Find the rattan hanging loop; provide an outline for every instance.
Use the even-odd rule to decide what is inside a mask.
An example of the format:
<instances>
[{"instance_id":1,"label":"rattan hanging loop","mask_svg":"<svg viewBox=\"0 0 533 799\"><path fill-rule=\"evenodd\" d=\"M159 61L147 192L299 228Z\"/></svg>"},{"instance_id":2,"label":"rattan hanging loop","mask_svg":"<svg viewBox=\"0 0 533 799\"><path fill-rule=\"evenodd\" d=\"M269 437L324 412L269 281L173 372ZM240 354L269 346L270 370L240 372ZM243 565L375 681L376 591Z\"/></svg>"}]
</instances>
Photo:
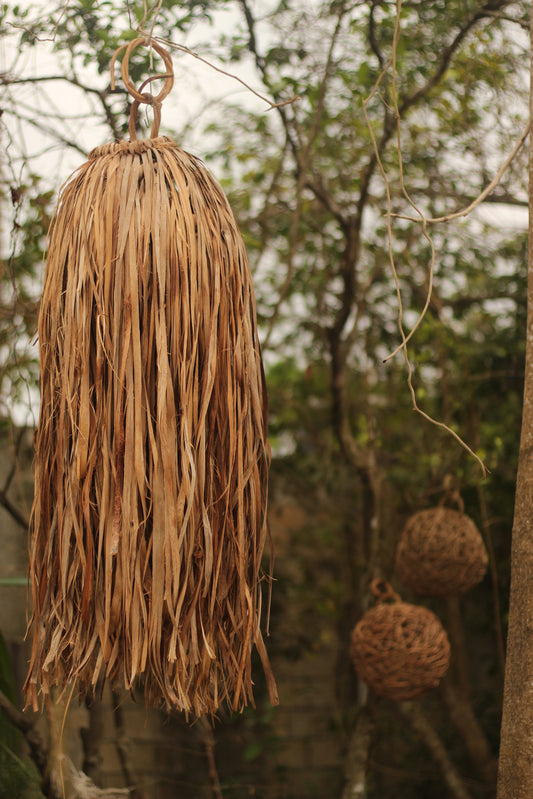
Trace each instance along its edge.
<instances>
[{"instance_id":1,"label":"rattan hanging loop","mask_svg":"<svg viewBox=\"0 0 533 799\"><path fill-rule=\"evenodd\" d=\"M118 48L113 55L111 63L111 88L115 89L114 67L116 60L121 52L125 50L121 63L121 77L128 91L134 97L130 112L128 129L131 141L137 141L136 127L138 111L140 104L148 104L153 107L154 117L150 137L154 138L158 136L161 117L161 105L172 89L174 82L173 64L169 52L154 40L143 37L138 37L129 43ZM129 77L129 60L133 51L140 46L152 47L164 61L166 72L157 74L144 81L138 90ZM142 92L144 88L152 82L164 78L164 85L158 94L154 96L150 93Z\"/></svg>"},{"instance_id":2,"label":"rattan hanging loop","mask_svg":"<svg viewBox=\"0 0 533 799\"><path fill-rule=\"evenodd\" d=\"M450 648L446 633L436 615L426 608L403 602L387 583L375 580L371 587L378 603L365 613L352 632L351 643L351 653L354 666L358 675L376 695L398 701L415 698L437 685L448 669Z\"/></svg>"},{"instance_id":3,"label":"rattan hanging loop","mask_svg":"<svg viewBox=\"0 0 533 799\"><path fill-rule=\"evenodd\" d=\"M403 584L418 594L433 596L453 596L462 594L478 584L485 574L488 562L487 552L481 536L474 522L460 510L441 506L416 512L408 521L402 533L398 546L396 558L396 573Z\"/></svg>"}]
</instances>

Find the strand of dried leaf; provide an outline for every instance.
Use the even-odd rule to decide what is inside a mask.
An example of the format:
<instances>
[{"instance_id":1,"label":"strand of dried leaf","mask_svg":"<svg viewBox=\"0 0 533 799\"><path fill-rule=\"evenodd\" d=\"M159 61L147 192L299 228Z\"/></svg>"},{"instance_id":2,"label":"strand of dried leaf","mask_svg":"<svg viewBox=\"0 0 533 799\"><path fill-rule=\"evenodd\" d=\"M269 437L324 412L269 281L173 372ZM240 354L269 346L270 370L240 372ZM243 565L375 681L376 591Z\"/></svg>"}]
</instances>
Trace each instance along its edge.
<instances>
[{"instance_id":1,"label":"strand of dried leaf","mask_svg":"<svg viewBox=\"0 0 533 799\"><path fill-rule=\"evenodd\" d=\"M197 715L214 712L225 701L235 710L252 701L251 652L255 643L262 660L272 703L278 699L259 625L261 613L260 564L267 533L266 502L268 463L267 404L249 265L242 240L223 192L199 160L179 149L171 139L161 137L148 140L114 143L97 148L63 188L51 232L39 326L41 369L41 413L36 438L35 489L30 545L34 632L30 668L25 687L28 703L37 706L38 692L76 680L81 693L93 691L99 677L116 680L121 671L128 690L141 677L148 697Z\"/></svg>"}]
</instances>

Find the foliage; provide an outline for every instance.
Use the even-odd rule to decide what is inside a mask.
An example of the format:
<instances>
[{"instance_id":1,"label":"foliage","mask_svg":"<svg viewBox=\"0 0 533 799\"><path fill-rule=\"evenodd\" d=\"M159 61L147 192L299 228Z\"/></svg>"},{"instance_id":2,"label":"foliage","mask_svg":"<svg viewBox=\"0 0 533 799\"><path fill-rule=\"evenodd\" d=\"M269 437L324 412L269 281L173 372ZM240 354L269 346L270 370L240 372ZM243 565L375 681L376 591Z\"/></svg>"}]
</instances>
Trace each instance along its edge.
<instances>
[{"instance_id":1,"label":"foliage","mask_svg":"<svg viewBox=\"0 0 533 799\"><path fill-rule=\"evenodd\" d=\"M0 799L12 799L17 796L23 799L39 796L37 775L31 761L20 756L20 735L7 718L0 710ZM16 692L13 672L8 649L4 638L0 632L0 690L11 702L16 703Z\"/></svg>"}]
</instances>

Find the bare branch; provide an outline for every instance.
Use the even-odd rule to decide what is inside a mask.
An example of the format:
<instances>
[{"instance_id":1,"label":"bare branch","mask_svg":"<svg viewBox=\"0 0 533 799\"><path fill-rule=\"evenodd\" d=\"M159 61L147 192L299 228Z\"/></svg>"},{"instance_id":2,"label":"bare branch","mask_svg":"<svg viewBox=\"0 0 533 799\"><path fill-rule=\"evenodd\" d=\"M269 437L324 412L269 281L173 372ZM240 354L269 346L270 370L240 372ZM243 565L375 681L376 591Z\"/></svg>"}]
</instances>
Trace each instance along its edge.
<instances>
[{"instance_id":1,"label":"bare branch","mask_svg":"<svg viewBox=\"0 0 533 799\"><path fill-rule=\"evenodd\" d=\"M80 88L83 92L97 96L103 108L106 120L115 139L121 139L120 128L117 115L112 110L108 102L108 98L112 93L109 89L98 89L93 86L83 84L75 75L56 75L38 76L23 78L10 77L9 74L4 73L0 75L0 85L4 85L8 86L26 84L34 84L58 81L63 81ZM113 93L119 94L127 95L127 91L119 89ZM55 136L65 143L70 143L57 136ZM77 150L83 151L78 146Z\"/></svg>"},{"instance_id":2,"label":"bare branch","mask_svg":"<svg viewBox=\"0 0 533 799\"><path fill-rule=\"evenodd\" d=\"M112 689L113 705L113 718L115 729L117 734L116 741L116 746L124 777L127 784L134 787L130 787L130 799L147 799L146 794L141 788L137 787L138 783L138 779L131 761L131 742L127 735L122 706L122 692L115 688Z\"/></svg>"},{"instance_id":3,"label":"bare branch","mask_svg":"<svg viewBox=\"0 0 533 799\"><path fill-rule=\"evenodd\" d=\"M340 209L329 196L327 192L320 191L313 181L309 181L307 177L310 170L312 148L319 134L325 108L325 101L327 88L332 72L334 51L346 12L346 5L342 4L339 10L335 27L330 40L326 62L319 88L313 120L309 135L305 143L300 147L296 149L291 137L291 132L286 122L286 115L282 114L285 126L286 135L296 158L297 170L296 205L292 218L289 236L289 250L287 272L276 303L270 318L269 327L265 343L268 343L273 327L281 306L289 292L294 269L294 255L296 250L298 230L301 216L302 198L303 189L307 185L314 193L316 198L325 205L328 210L335 211L334 215L340 223L342 228L348 230L347 222ZM247 10L250 20L251 16L245 0L241 0ZM254 30L252 25L251 41L255 42Z\"/></svg>"},{"instance_id":4,"label":"bare branch","mask_svg":"<svg viewBox=\"0 0 533 799\"><path fill-rule=\"evenodd\" d=\"M497 762L490 748L486 737L473 711L470 700L463 695L458 695L448 675L441 683L440 690L454 726L463 740L470 757L480 776L489 785L495 785L497 772Z\"/></svg>"},{"instance_id":5,"label":"bare branch","mask_svg":"<svg viewBox=\"0 0 533 799\"><path fill-rule=\"evenodd\" d=\"M17 119L25 122L42 133L44 131L61 144L71 148L81 154L85 158L87 154L83 147L82 147L75 141L64 136L52 127L43 124L42 120L35 119L30 116L27 116L18 112L17 115Z\"/></svg>"},{"instance_id":6,"label":"bare branch","mask_svg":"<svg viewBox=\"0 0 533 799\"><path fill-rule=\"evenodd\" d=\"M0 707L14 726L23 734L29 748L30 755L36 766L41 777L41 788L47 799L62 799L61 792L58 791L50 778L48 767L48 753L40 735L30 718L13 705L4 693L0 689Z\"/></svg>"},{"instance_id":7,"label":"bare branch","mask_svg":"<svg viewBox=\"0 0 533 799\"><path fill-rule=\"evenodd\" d=\"M27 519L18 507L9 499L4 490L0 490L0 506L4 508L11 516L18 525L27 531L29 527L29 519Z\"/></svg>"},{"instance_id":8,"label":"bare branch","mask_svg":"<svg viewBox=\"0 0 533 799\"><path fill-rule=\"evenodd\" d=\"M369 15L368 36L368 40L371 48L378 60L380 69L382 70L385 64L385 60L376 38L376 25L374 15L376 7L379 3L379 0L372 0L372 4Z\"/></svg>"},{"instance_id":9,"label":"bare branch","mask_svg":"<svg viewBox=\"0 0 533 799\"><path fill-rule=\"evenodd\" d=\"M238 82L256 96L265 102L269 106L269 110L276 108L280 109L297 101L301 98L297 95L284 100L279 97L274 103L266 97L258 92L238 76L225 70L217 66L194 51L185 46L160 37L154 37L154 40L169 47L180 51L195 58L213 69L217 72Z\"/></svg>"},{"instance_id":10,"label":"bare branch","mask_svg":"<svg viewBox=\"0 0 533 799\"><path fill-rule=\"evenodd\" d=\"M397 706L400 713L408 722L413 730L426 748L441 772L446 785L455 799L471 799L455 766L451 760L442 741L434 728L423 712L419 704L412 702L398 702Z\"/></svg>"},{"instance_id":11,"label":"bare branch","mask_svg":"<svg viewBox=\"0 0 533 799\"><path fill-rule=\"evenodd\" d=\"M212 727L207 719L204 717L199 720L202 733L208 766L208 771L211 789L211 796L215 799L223 799L221 786L215 759L215 740Z\"/></svg>"},{"instance_id":12,"label":"bare branch","mask_svg":"<svg viewBox=\"0 0 533 799\"><path fill-rule=\"evenodd\" d=\"M447 222L467 215L478 206L487 199L487 198L498 185L507 169L514 159L524 144L529 134L532 122L528 121L519 138L510 152L501 165L492 181L483 190L465 209L439 217L423 217L425 223L436 223ZM405 219L410 221L417 222L421 222L421 217L413 217L397 214L391 214L392 217ZM525 203L520 204L525 205Z\"/></svg>"},{"instance_id":13,"label":"bare branch","mask_svg":"<svg viewBox=\"0 0 533 799\"><path fill-rule=\"evenodd\" d=\"M265 84L276 100L280 99L278 92L273 90L267 73L265 59L259 52L255 30L255 20L247 1L248 0L239 0L242 7L248 32L248 48L254 59L257 68ZM296 140L284 105L279 105L278 110L291 150L296 161L298 164L298 143Z\"/></svg>"},{"instance_id":14,"label":"bare branch","mask_svg":"<svg viewBox=\"0 0 533 799\"><path fill-rule=\"evenodd\" d=\"M375 722L366 706L360 711L354 731L351 738L345 764L345 785L342 795L342 799L364 799L367 795L366 775L369 757L375 734Z\"/></svg>"},{"instance_id":15,"label":"bare branch","mask_svg":"<svg viewBox=\"0 0 533 799\"><path fill-rule=\"evenodd\" d=\"M11 467L4 483L3 490L4 494L7 492L16 473L18 466L18 458L22 442L26 433L26 427L21 427L18 431L16 439L13 443L13 458Z\"/></svg>"},{"instance_id":16,"label":"bare branch","mask_svg":"<svg viewBox=\"0 0 533 799\"><path fill-rule=\"evenodd\" d=\"M374 150L364 171L361 180L360 196L358 203L358 212L361 213L366 204L370 183L378 164L378 156L383 152L393 134L396 127L397 117L404 117L407 111L418 105L439 82L443 78L460 46L466 37L478 22L491 16L493 12L509 4L509 0L489 0L479 11L466 21L456 34L452 41L441 53L437 67L422 87L402 100L398 99L394 116L385 106L382 131L378 142L376 139ZM392 63L390 60L382 66L382 71L371 94L366 99L366 104L372 98Z\"/></svg>"},{"instance_id":17,"label":"bare branch","mask_svg":"<svg viewBox=\"0 0 533 799\"><path fill-rule=\"evenodd\" d=\"M452 41L443 51L440 56L438 65L433 73L422 87L398 103L400 116L403 116L407 110L416 105L427 96L430 91L437 85L444 76L448 69L455 54L466 37L475 26L479 22L492 14L500 8L509 5L510 0L488 0L486 4L476 13L468 19L456 34Z\"/></svg>"}]
</instances>

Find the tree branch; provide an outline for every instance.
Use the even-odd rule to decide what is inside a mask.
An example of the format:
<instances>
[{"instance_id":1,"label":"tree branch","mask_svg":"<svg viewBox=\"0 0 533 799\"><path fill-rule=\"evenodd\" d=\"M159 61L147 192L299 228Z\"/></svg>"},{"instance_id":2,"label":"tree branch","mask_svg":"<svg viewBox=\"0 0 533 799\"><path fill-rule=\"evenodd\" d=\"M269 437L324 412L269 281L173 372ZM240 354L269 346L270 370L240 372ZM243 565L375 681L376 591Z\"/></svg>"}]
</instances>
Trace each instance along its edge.
<instances>
[{"instance_id":1,"label":"tree branch","mask_svg":"<svg viewBox=\"0 0 533 799\"><path fill-rule=\"evenodd\" d=\"M440 57L440 61L434 73L421 88L398 103L400 116L403 116L408 109L419 103L421 99L425 98L432 88L438 84L448 69L453 57L468 34L477 23L488 16L492 16L493 12L510 4L511 0L488 0L488 2L461 27L450 44L445 48Z\"/></svg>"},{"instance_id":2,"label":"tree branch","mask_svg":"<svg viewBox=\"0 0 533 799\"><path fill-rule=\"evenodd\" d=\"M289 123L289 118L285 107L278 92L273 89L267 73L266 65L264 57L259 53L255 29L255 20L247 1L248 0L239 0L242 7L248 32L248 48L254 59L257 68L262 78L265 85L276 101L276 106L288 139L288 141L296 161L298 164L298 142L295 141L293 132Z\"/></svg>"},{"instance_id":3,"label":"tree branch","mask_svg":"<svg viewBox=\"0 0 533 799\"><path fill-rule=\"evenodd\" d=\"M4 490L0 490L0 504L11 516L18 525L27 531L29 527L29 521L7 496Z\"/></svg>"},{"instance_id":4,"label":"tree branch","mask_svg":"<svg viewBox=\"0 0 533 799\"><path fill-rule=\"evenodd\" d=\"M466 789L456 768L450 758L442 741L434 728L424 714L418 703L414 702L401 702L396 705L400 713L409 724L426 748L436 764L440 769L445 782L455 799L471 799L470 795Z\"/></svg>"},{"instance_id":5,"label":"tree branch","mask_svg":"<svg viewBox=\"0 0 533 799\"><path fill-rule=\"evenodd\" d=\"M342 22L348 10L346 2L340 4L337 14L337 21L330 41L327 58L322 79L319 87L312 127L307 141L303 146L296 138L284 104L280 102L280 95L272 86L267 70L265 59L259 52L255 30L255 20L247 0L239 0L242 7L248 31L248 48L253 57L258 70L266 87L277 102L276 106L282 122L290 148L297 166L297 175L301 189L305 185L312 191L314 195L324 206L342 225L346 225L346 218L337 204L328 196L323 187L316 179L307 177L311 149L319 133L324 110L325 97L328 83L332 73L333 57L333 52L341 30Z\"/></svg>"},{"instance_id":6,"label":"tree branch","mask_svg":"<svg viewBox=\"0 0 533 799\"><path fill-rule=\"evenodd\" d=\"M17 120L21 120L27 123L42 133L43 131L50 135L54 139L58 142L69 147L70 147L79 153L84 157L86 157L86 151L76 142L65 137L49 126L43 124L42 120L37 120L15 111Z\"/></svg>"},{"instance_id":7,"label":"tree branch","mask_svg":"<svg viewBox=\"0 0 533 799\"><path fill-rule=\"evenodd\" d=\"M471 760L480 776L487 784L496 787L497 761L490 749L487 739L473 711L471 702L463 696L459 696L451 682L450 677L446 676L441 683L440 691L454 725L463 740Z\"/></svg>"},{"instance_id":8,"label":"tree branch","mask_svg":"<svg viewBox=\"0 0 533 799\"><path fill-rule=\"evenodd\" d=\"M13 443L13 456L11 468L4 482L3 491L7 492L17 471L19 451L27 428L23 427L20 427L16 439Z\"/></svg>"},{"instance_id":9,"label":"tree branch","mask_svg":"<svg viewBox=\"0 0 533 799\"><path fill-rule=\"evenodd\" d=\"M359 713L355 728L351 738L345 764L345 785L342 795L342 799L363 799L367 796L366 779L369 756L375 735L375 722L367 707L363 707Z\"/></svg>"},{"instance_id":10,"label":"tree branch","mask_svg":"<svg viewBox=\"0 0 533 799\"><path fill-rule=\"evenodd\" d=\"M211 796L215 799L223 799L222 791L215 759L215 740L212 728L207 718L203 717L198 721L201 728L208 766L208 771L211 790Z\"/></svg>"},{"instance_id":11,"label":"tree branch","mask_svg":"<svg viewBox=\"0 0 533 799\"><path fill-rule=\"evenodd\" d=\"M371 48L378 60L380 70L384 69L385 61L376 38L376 28L374 14L377 5L379 4L380 0L372 0L372 4L369 15L368 34L368 40Z\"/></svg>"},{"instance_id":12,"label":"tree branch","mask_svg":"<svg viewBox=\"0 0 533 799\"><path fill-rule=\"evenodd\" d=\"M147 799L146 794L142 788L137 787L138 780L131 762L131 743L127 735L124 721L124 717L122 709L122 697L121 693L117 688L112 689L113 705L113 718L115 729L117 734L116 741L116 746L124 777L126 782L130 786L130 799Z\"/></svg>"},{"instance_id":13,"label":"tree branch","mask_svg":"<svg viewBox=\"0 0 533 799\"><path fill-rule=\"evenodd\" d=\"M296 250L298 231L301 215L303 188L307 186L318 200L334 215L343 229L347 229L347 221L338 207L327 193L317 187L314 181L308 179L312 148L319 133L324 113L327 86L332 73L334 48L341 30L343 18L346 12L346 4L342 3L338 12L336 24L330 40L326 62L318 93L310 132L305 144L298 146L293 137L284 108L279 108L288 141L294 156L297 168L296 205L292 217L289 238L289 248L287 272L269 321L269 328L265 341L265 347L268 343L280 308L290 289L294 268L294 255ZM250 33L249 47L254 49L257 67L262 70L263 80L269 86L264 61L258 54L255 34L254 21L246 0L241 0Z\"/></svg>"},{"instance_id":14,"label":"tree branch","mask_svg":"<svg viewBox=\"0 0 533 799\"><path fill-rule=\"evenodd\" d=\"M102 757L100 749L104 732L104 724L102 703L99 695L91 699L86 698L85 703L89 716L89 726L80 728L80 736L82 741L83 751L83 757L82 770L97 785L101 785L101 775Z\"/></svg>"},{"instance_id":15,"label":"tree branch","mask_svg":"<svg viewBox=\"0 0 533 799\"><path fill-rule=\"evenodd\" d=\"M14 706L1 690L0 692L0 707L14 726L21 731L28 745L31 757L34 762L41 777L41 790L48 799L62 799L62 795L56 788L50 778L48 767L48 753L40 735L36 729L33 722L23 713Z\"/></svg>"},{"instance_id":16,"label":"tree branch","mask_svg":"<svg viewBox=\"0 0 533 799\"><path fill-rule=\"evenodd\" d=\"M502 163L493 179L482 191L467 207L440 217L412 217L395 214L391 216L407 219L414 222L435 223L446 222L467 215L485 200L498 185L503 175L516 156L528 137L530 132L531 124L529 120L511 151Z\"/></svg>"},{"instance_id":17,"label":"tree branch","mask_svg":"<svg viewBox=\"0 0 533 799\"><path fill-rule=\"evenodd\" d=\"M112 93L110 89L98 89L92 86L88 86L84 84L75 76L59 75L37 76L25 78L12 78L5 73L0 75L0 85L6 85L34 84L46 82L60 81L64 81L81 89L83 92L96 95L99 99L105 114L106 120L115 139L118 140L122 137L117 115L113 113L106 99L113 93L127 95L127 91L120 89L114 90Z\"/></svg>"},{"instance_id":18,"label":"tree branch","mask_svg":"<svg viewBox=\"0 0 533 799\"><path fill-rule=\"evenodd\" d=\"M499 9L509 4L511 0L488 0L488 2L461 27L451 42L441 54L438 65L433 74L421 88L397 103L397 115L391 113L389 109L385 106L382 132L361 178L360 196L357 206L358 214L362 215L367 200L370 184L380 157L396 128L398 119L404 116L410 109L419 104L444 76L449 67L452 60L464 39L477 23ZM381 75L378 81L380 81L390 65L390 63L383 67ZM378 84L374 88L373 94Z\"/></svg>"}]
</instances>

